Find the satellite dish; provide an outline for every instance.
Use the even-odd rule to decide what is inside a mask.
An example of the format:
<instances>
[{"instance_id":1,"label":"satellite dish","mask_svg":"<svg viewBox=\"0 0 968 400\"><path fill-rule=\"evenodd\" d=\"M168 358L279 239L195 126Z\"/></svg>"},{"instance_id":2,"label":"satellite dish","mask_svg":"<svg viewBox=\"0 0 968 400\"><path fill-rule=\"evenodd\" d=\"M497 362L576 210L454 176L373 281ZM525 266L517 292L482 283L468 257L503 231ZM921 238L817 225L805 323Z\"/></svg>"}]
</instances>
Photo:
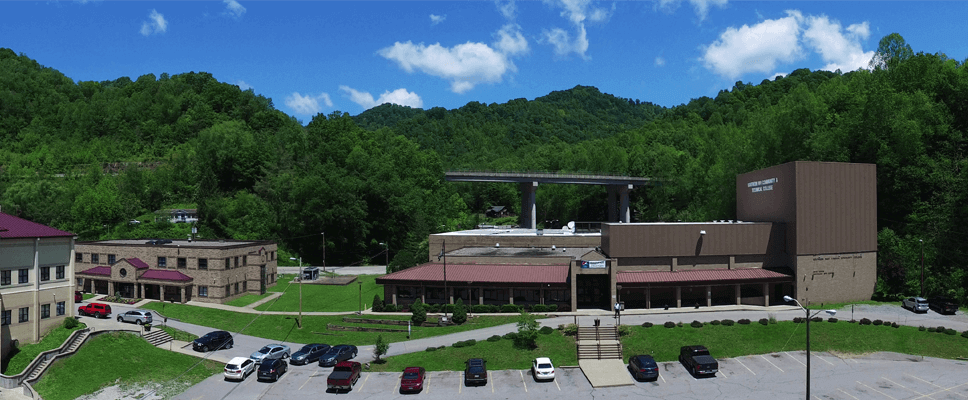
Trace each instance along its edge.
<instances>
[{"instance_id":1,"label":"satellite dish","mask_svg":"<svg viewBox=\"0 0 968 400\"><path fill-rule=\"evenodd\" d=\"M574 230L575 228L575 222L573 221L569 221L571 222L568 222L567 226L569 229Z\"/></svg>"}]
</instances>

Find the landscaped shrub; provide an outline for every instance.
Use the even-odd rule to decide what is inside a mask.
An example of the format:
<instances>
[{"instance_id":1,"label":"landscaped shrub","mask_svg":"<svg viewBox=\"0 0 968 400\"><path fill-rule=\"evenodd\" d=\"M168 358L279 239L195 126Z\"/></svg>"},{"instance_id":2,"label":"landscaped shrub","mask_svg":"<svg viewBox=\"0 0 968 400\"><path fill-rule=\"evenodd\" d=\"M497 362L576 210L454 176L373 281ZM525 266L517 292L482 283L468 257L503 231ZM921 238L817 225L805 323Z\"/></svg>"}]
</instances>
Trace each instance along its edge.
<instances>
[{"instance_id":1,"label":"landscaped shrub","mask_svg":"<svg viewBox=\"0 0 968 400\"><path fill-rule=\"evenodd\" d=\"M645 328L651 328L654 324L650 322L644 322L641 326Z\"/></svg>"},{"instance_id":2,"label":"landscaped shrub","mask_svg":"<svg viewBox=\"0 0 968 400\"><path fill-rule=\"evenodd\" d=\"M425 351L430 352L436 351L438 349L434 347L427 347Z\"/></svg>"},{"instance_id":3,"label":"landscaped shrub","mask_svg":"<svg viewBox=\"0 0 968 400\"><path fill-rule=\"evenodd\" d=\"M517 332L509 332L502 336L504 339L514 341L517 336Z\"/></svg>"},{"instance_id":4,"label":"landscaped shrub","mask_svg":"<svg viewBox=\"0 0 968 400\"><path fill-rule=\"evenodd\" d=\"M568 324L563 326L562 333L567 336L573 336L577 334L578 326L575 324Z\"/></svg>"},{"instance_id":5,"label":"landscaped shrub","mask_svg":"<svg viewBox=\"0 0 968 400\"><path fill-rule=\"evenodd\" d=\"M929 327L928 329L927 327L927 332L932 332L930 333L936 332L936 328L934 327Z\"/></svg>"},{"instance_id":6,"label":"landscaped shrub","mask_svg":"<svg viewBox=\"0 0 968 400\"><path fill-rule=\"evenodd\" d=\"M939 326L936 328L936 332L945 332L946 330L947 329L943 326Z\"/></svg>"},{"instance_id":7,"label":"landscaped shrub","mask_svg":"<svg viewBox=\"0 0 968 400\"><path fill-rule=\"evenodd\" d=\"M676 323L677 328L678 327L682 327L683 325L684 324L680 321Z\"/></svg>"},{"instance_id":8,"label":"landscaped shrub","mask_svg":"<svg viewBox=\"0 0 968 400\"><path fill-rule=\"evenodd\" d=\"M945 330L945 334L950 335L956 335L958 332L954 329L953 329L950 328Z\"/></svg>"},{"instance_id":9,"label":"landscaped shrub","mask_svg":"<svg viewBox=\"0 0 968 400\"><path fill-rule=\"evenodd\" d=\"M418 297L410 307L412 313L411 322L415 325L419 326L420 325L427 320L426 310L424 305Z\"/></svg>"},{"instance_id":10,"label":"landscaped shrub","mask_svg":"<svg viewBox=\"0 0 968 400\"><path fill-rule=\"evenodd\" d=\"M441 306L441 304L433 304L425 303L424 308L426 312L431 313L436 313L440 312Z\"/></svg>"},{"instance_id":11,"label":"landscaped shrub","mask_svg":"<svg viewBox=\"0 0 968 400\"><path fill-rule=\"evenodd\" d=\"M873 322L874 327L875 326L878 326L883 324L883 321L879 319L875 319Z\"/></svg>"},{"instance_id":12,"label":"landscaped shrub","mask_svg":"<svg viewBox=\"0 0 968 400\"><path fill-rule=\"evenodd\" d=\"M631 334L632 330L631 326L627 325L619 325L617 331L618 329L619 336L627 336Z\"/></svg>"},{"instance_id":13,"label":"landscaped shrub","mask_svg":"<svg viewBox=\"0 0 968 400\"><path fill-rule=\"evenodd\" d=\"M899 328L900 325L896 322L894 322L890 325L894 328Z\"/></svg>"},{"instance_id":14,"label":"landscaped shrub","mask_svg":"<svg viewBox=\"0 0 968 400\"><path fill-rule=\"evenodd\" d=\"M475 305L471 306L471 311L474 313L495 313L500 310L498 306L494 305L478 304L480 305Z\"/></svg>"},{"instance_id":15,"label":"landscaped shrub","mask_svg":"<svg viewBox=\"0 0 968 400\"><path fill-rule=\"evenodd\" d=\"M831 317L826 320L830 323L834 323L838 322L838 319L836 318Z\"/></svg>"},{"instance_id":16,"label":"landscaped shrub","mask_svg":"<svg viewBox=\"0 0 968 400\"><path fill-rule=\"evenodd\" d=\"M372 305L372 311L375 312L382 312L384 309L383 305L384 306L383 302L380 298L379 294L375 294Z\"/></svg>"},{"instance_id":17,"label":"landscaped shrub","mask_svg":"<svg viewBox=\"0 0 968 400\"><path fill-rule=\"evenodd\" d=\"M452 346L455 348L459 348L472 346L476 344L476 340L474 339L470 339L468 340L455 342Z\"/></svg>"},{"instance_id":18,"label":"landscaped shrub","mask_svg":"<svg viewBox=\"0 0 968 400\"><path fill-rule=\"evenodd\" d=\"M453 312L452 317L453 322L457 324L464 324L467 320L467 315L466 308L463 304L462 299L458 298L453 308L454 308Z\"/></svg>"},{"instance_id":19,"label":"landscaped shrub","mask_svg":"<svg viewBox=\"0 0 968 400\"><path fill-rule=\"evenodd\" d=\"M967 330L963 332L962 332L961 336L965 338L968 338L968 330Z\"/></svg>"},{"instance_id":20,"label":"landscaped shrub","mask_svg":"<svg viewBox=\"0 0 968 400\"><path fill-rule=\"evenodd\" d=\"M542 304L534 304L536 305L532 305L530 311L533 312L546 312L547 310L547 306Z\"/></svg>"},{"instance_id":21,"label":"landscaped shrub","mask_svg":"<svg viewBox=\"0 0 968 400\"><path fill-rule=\"evenodd\" d=\"M520 313L521 309L522 308L518 305L512 304L502 304L500 310L501 313Z\"/></svg>"},{"instance_id":22,"label":"landscaped shrub","mask_svg":"<svg viewBox=\"0 0 968 400\"><path fill-rule=\"evenodd\" d=\"M740 319L736 322L742 325L748 325L752 322L748 319Z\"/></svg>"},{"instance_id":23,"label":"landscaped shrub","mask_svg":"<svg viewBox=\"0 0 968 400\"><path fill-rule=\"evenodd\" d=\"M769 314L768 315L768 323L771 324L776 324L777 322L776 315L771 313Z\"/></svg>"},{"instance_id":24,"label":"landscaped shrub","mask_svg":"<svg viewBox=\"0 0 968 400\"><path fill-rule=\"evenodd\" d=\"M870 320L866 318L862 318L859 322L860 325L869 325L872 323L871 320Z\"/></svg>"},{"instance_id":25,"label":"landscaped shrub","mask_svg":"<svg viewBox=\"0 0 968 400\"><path fill-rule=\"evenodd\" d=\"M558 307L558 305L556 304L546 305L548 313L549 312L553 312L557 311Z\"/></svg>"},{"instance_id":26,"label":"landscaped shrub","mask_svg":"<svg viewBox=\"0 0 968 400\"><path fill-rule=\"evenodd\" d=\"M672 328L676 327L676 323L672 322L673 321L669 321L664 323L664 327L668 328Z\"/></svg>"},{"instance_id":27,"label":"landscaped shrub","mask_svg":"<svg viewBox=\"0 0 968 400\"><path fill-rule=\"evenodd\" d=\"M721 322L718 320L714 320L710 321L710 324L715 326L716 325L720 325Z\"/></svg>"},{"instance_id":28,"label":"landscaped shrub","mask_svg":"<svg viewBox=\"0 0 968 400\"><path fill-rule=\"evenodd\" d=\"M734 321L730 319L726 319L722 320L722 325L725 326L732 326L734 325Z\"/></svg>"},{"instance_id":29,"label":"landscaped shrub","mask_svg":"<svg viewBox=\"0 0 968 400\"><path fill-rule=\"evenodd\" d=\"M811 319L811 322L822 322L823 320L823 318L821 317L815 317Z\"/></svg>"},{"instance_id":30,"label":"landscaped shrub","mask_svg":"<svg viewBox=\"0 0 968 400\"><path fill-rule=\"evenodd\" d=\"M766 318L761 318L758 322L762 325L764 325L765 326L769 324L769 320Z\"/></svg>"},{"instance_id":31,"label":"landscaped shrub","mask_svg":"<svg viewBox=\"0 0 968 400\"><path fill-rule=\"evenodd\" d=\"M489 342L496 342L501 340L503 338L499 335L493 335L486 340Z\"/></svg>"},{"instance_id":32,"label":"landscaped shrub","mask_svg":"<svg viewBox=\"0 0 968 400\"><path fill-rule=\"evenodd\" d=\"M703 323L696 320L695 320L689 324L694 328L699 328L703 327Z\"/></svg>"},{"instance_id":33,"label":"landscaped shrub","mask_svg":"<svg viewBox=\"0 0 968 400\"><path fill-rule=\"evenodd\" d=\"M539 331L539 333L547 335L547 334L551 334L554 330L553 328L548 326L543 326Z\"/></svg>"},{"instance_id":34,"label":"landscaped shrub","mask_svg":"<svg viewBox=\"0 0 968 400\"><path fill-rule=\"evenodd\" d=\"M794 323L804 323L803 318L799 317L794 317L793 320Z\"/></svg>"},{"instance_id":35,"label":"landscaped shrub","mask_svg":"<svg viewBox=\"0 0 968 400\"><path fill-rule=\"evenodd\" d=\"M921 331L926 331L926 327L922 326L919 326L918 330Z\"/></svg>"},{"instance_id":36,"label":"landscaped shrub","mask_svg":"<svg viewBox=\"0 0 968 400\"><path fill-rule=\"evenodd\" d=\"M456 308L455 304L443 304L445 305L441 305L441 312L452 314L454 313Z\"/></svg>"},{"instance_id":37,"label":"landscaped shrub","mask_svg":"<svg viewBox=\"0 0 968 400\"><path fill-rule=\"evenodd\" d=\"M68 317L63 320L63 327L67 329L73 329L77 327L80 324L76 318L70 317Z\"/></svg>"}]
</instances>

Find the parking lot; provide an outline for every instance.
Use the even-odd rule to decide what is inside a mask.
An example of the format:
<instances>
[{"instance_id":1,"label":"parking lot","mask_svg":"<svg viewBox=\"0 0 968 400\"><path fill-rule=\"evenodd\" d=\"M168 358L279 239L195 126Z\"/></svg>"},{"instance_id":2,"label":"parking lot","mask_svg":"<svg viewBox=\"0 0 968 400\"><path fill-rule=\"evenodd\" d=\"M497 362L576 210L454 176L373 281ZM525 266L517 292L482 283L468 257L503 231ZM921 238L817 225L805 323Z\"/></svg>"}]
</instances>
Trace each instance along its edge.
<instances>
[{"instance_id":1,"label":"parking lot","mask_svg":"<svg viewBox=\"0 0 968 400\"><path fill-rule=\"evenodd\" d=\"M556 380L549 382L535 382L527 371L511 370L490 371L487 386L464 387L462 371L429 371L424 391L414 395L399 394L400 373L364 373L352 391L340 393L326 393L326 378L333 368L321 368L316 365L294 366L277 382L258 382L253 375L242 382L226 382L220 374L206 380L176 397L180 399L287 399L305 396L344 396L362 399L400 398L410 396L432 399L451 399L455 397L482 398L588 399L593 397L622 398L647 396L668 399L790 399L803 398L806 361L804 352L784 352L719 360L720 370L716 377L699 379L693 377L676 362L660 363L660 378L654 382L636 382L634 386L593 389L579 368L556 368ZM968 370L968 362L917 357L890 353L879 353L853 358L840 358L828 353L813 353L811 369L812 381L811 397L815 399L968 399L968 382L964 378Z\"/></svg>"}]
</instances>

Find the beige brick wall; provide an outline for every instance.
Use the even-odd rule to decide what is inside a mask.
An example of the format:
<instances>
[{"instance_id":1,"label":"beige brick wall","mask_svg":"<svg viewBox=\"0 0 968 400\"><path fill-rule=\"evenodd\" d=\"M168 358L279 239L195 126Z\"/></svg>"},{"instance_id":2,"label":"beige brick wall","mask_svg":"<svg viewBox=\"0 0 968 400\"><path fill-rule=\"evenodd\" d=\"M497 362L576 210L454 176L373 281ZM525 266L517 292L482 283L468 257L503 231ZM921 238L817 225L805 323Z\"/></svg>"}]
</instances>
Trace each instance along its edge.
<instances>
[{"instance_id":1,"label":"beige brick wall","mask_svg":"<svg viewBox=\"0 0 968 400\"><path fill-rule=\"evenodd\" d=\"M876 252L804 256L796 257L796 297L804 306L817 304L866 300L870 300L876 284Z\"/></svg>"}]
</instances>

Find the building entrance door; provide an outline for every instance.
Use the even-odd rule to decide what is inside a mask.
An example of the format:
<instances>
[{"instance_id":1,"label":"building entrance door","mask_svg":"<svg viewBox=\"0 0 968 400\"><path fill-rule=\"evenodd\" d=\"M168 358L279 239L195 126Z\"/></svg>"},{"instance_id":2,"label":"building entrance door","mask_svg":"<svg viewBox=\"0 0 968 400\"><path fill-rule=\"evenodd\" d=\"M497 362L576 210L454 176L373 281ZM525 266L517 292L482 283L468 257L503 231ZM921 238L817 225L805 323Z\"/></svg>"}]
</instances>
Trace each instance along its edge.
<instances>
[{"instance_id":1,"label":"building entrance door","mask_svg":"<svg viewBox=\"0 0 968 400\"><path fill-rule=\"evenodd\" d=\"M577 306L583 308L611 309L609 296L610 292L608 287L609 283L609 276L605 274L580 274L576 276Z\"/></svg>"}]
</instances>

